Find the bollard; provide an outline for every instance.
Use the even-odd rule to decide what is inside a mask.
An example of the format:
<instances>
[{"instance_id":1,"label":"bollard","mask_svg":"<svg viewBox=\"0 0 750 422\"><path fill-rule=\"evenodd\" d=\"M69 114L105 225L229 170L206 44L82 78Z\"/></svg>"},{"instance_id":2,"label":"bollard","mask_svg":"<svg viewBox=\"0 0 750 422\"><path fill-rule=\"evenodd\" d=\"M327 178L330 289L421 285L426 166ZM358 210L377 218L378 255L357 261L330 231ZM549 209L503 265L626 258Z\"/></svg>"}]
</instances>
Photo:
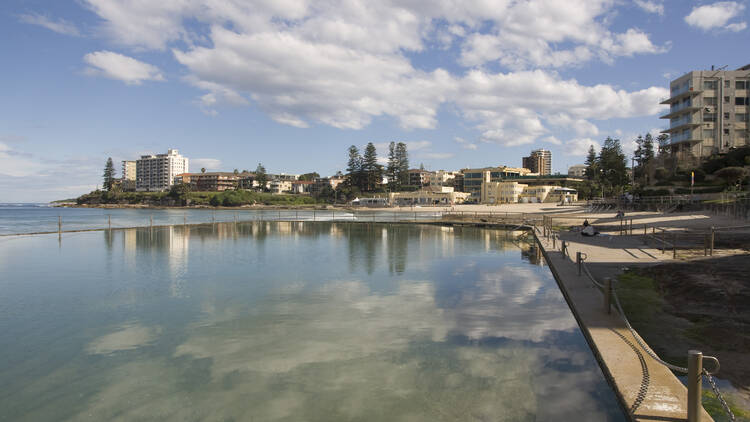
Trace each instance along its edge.
<instances>
[{"instance_id":1,"label":"bollard","mask_svg":"<svg viewBox=\"0 0 750 422\"><path fill-rule=\"evenodd\" d=\"M582 274L582 267L581 252L579 251L577 252L576 253L576 260L578 276L581 276Z\"/></svg>"},{"instance_id":2,"label":"bollard","mask_svg":"<svg viewBox=\"0 0 750 422\"><path fill-rule=\"evenodd\" d=\"M611 314L611 308L612 286L612 279L608 277L604 279L604 307L607 314Z\"/></svg>"},{"instance_id":3,"label":"bollard","mask_svg":"<svg viewBox=\"0 0 750 422\"><path fill-rule=\"evenodd\" d=\"M699 422L701 418L701 414L702 406L701 402L702 390L702 361L703 357L702 352L695 350L688 350L688 365L687 386L688 390L687 417L688 422Z\"/></svg>"}]
</instances>

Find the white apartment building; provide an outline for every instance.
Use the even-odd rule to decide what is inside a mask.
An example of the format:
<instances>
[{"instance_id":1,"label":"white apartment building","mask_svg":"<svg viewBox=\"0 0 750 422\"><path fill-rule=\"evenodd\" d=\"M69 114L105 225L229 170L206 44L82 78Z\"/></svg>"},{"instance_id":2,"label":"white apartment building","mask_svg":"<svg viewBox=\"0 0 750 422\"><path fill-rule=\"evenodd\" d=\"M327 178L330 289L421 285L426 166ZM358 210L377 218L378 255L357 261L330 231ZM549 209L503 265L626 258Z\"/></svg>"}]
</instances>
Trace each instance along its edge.
<instances>
[{"instance_id":1,"label":"white apartment building","mask_svg":"<svg viewBox=\"0 0 750 422\"><path fill-rule=\"evenodd\" d=\"M136 161L132 160L123 160L122 163L122 173L121 186L124 191L132 191L136 189Z\"/></svg>"},{"instance_id":2,"label":"white apartment building","mask_svg":"<svg viewBox=\"0 0 750 422\"><path fill-rule=\"evenodd\" d=\"M169 189L174 183L174 177L179 174L188 173L189 169L188 164L188 158L180 155L177 149L169 149L166 154L150 155L143 155L140 159L136 160L136 191L164 191Z\"/></svg>"},{"instance_id":3,"label":"white apartment building","mask_svg":"<svg viewBox=\"0 0 750 422\"><path fill-rule=\"evenodd\" d=\"M692 71L670 82L670 98L664 100L660 103L670 105L670 111L659 118L670 120L669 128L661 132L670 135L669 147L680 163L693 164L716 153L723 153L732 148L750 145L750 128L748 124L748 114L750 110L750 64L733 71L717 70Z\"/></svg>"},{"instance_id":4,"label":"white apartment building","mask_svg":"<svg viewBox=\"0 0 750 422\"><path fill-rule=\"evenodd\" d=\"M440 170L429 173L429 186L431 187L436 186L440 187L445 186L453 186L453 182L458 172Z\"/></svg>"}]
</instances>

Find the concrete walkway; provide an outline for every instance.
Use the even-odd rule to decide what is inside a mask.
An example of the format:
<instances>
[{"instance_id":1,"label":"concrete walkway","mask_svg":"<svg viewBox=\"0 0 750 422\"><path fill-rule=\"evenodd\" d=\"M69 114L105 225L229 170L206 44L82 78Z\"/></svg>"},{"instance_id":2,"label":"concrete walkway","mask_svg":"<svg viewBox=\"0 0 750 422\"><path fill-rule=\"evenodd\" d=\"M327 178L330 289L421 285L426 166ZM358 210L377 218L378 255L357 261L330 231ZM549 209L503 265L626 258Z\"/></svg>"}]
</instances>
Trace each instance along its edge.
<instances>
[{"instance_id":1,"label":"concrete walkway","mask_svg":"<svg viewBox=\"0 0 750 422\"><path fill-rule=\"evenodd\" d=\"M581 328L621 403L634 421L687 421L687 390L671 371L656 361L640 348L613 306L611 313L605 311L602 293L591 282L586 275L578 276L574 253L581 251L588 255L588 262L623 264L653 263L662 259L661 251L644 247L636 237L626 240L626 236L610 239L606 236L580 241L580 234L569 233L562 236L566 240L572 260L560 253L560 241L553 250L552 241L539 236L538 240L549 265ZM714 421L704 410L701 421ZM613 273L607 276L617 276Z\"/></svg>"}]
</instances>

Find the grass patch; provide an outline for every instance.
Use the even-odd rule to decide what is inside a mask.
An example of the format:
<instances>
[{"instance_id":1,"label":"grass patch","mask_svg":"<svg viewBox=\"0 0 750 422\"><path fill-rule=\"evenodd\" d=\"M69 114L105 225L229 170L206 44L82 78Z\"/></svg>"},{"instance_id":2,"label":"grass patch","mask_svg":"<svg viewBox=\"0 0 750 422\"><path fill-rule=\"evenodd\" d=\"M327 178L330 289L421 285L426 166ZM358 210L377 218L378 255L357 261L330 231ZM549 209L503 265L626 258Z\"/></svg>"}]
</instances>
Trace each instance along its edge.
<instances>
[{"instance_id":1,"label":"grass patch","mask_svg":"<svg viewBox=\"0 0 750 422\"><path fill-rule=\"evenodd\" d=\"M654 320L662 311L664 303L660 293L657 288L657 283L653 278L640 275L632 271L627 271L618 277L619 283L617 291L622 303L623 309L629 320L636 324L647 324Z\"/></svg>"},{"instance_id":2,"label":"grass patch","mask_svg":"<svg viewBox=\"0 0 750 422\"><path fill-rule=\"evenodd\" d=\"M713 391L704 389L702 392L702 403L705 410L713 417L716 422L721 422L730 420ZM739 407L732 401L731 397L727 397L725 393L723 395L735 417L737 421L750 422L750 412Z\"/></svg>"}]
</instances>

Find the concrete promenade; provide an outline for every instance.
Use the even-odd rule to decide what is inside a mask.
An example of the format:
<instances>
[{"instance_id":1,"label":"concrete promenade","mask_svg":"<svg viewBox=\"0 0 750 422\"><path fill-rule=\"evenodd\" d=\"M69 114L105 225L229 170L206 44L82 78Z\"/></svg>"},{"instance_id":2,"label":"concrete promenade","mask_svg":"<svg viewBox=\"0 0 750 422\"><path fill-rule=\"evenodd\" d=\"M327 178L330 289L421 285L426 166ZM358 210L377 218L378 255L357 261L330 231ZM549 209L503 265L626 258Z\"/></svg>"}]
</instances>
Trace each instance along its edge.
<instances>
[{"instance_id":1,"label":"concrete promenade","mask_svg":"<svg viewBox=\"0 0 750 422\"><path fill-rule=\"evenodd\" d=\"M619 245L614 249L606 237L596 239L603 243L576 241L573 234L565 236L572 259L560 253L560 241L554 249L551 241L536 233L542 251L559 285L606 376L612 385L620 401L633 421L687 421L687 389L669 369L656 361L643 351L622 320L613 304L611 313L606 313L603 295L584 273L579 277L575 261L576 251L582 251L588 255L589 262L631 264L639 261L652 263L660 259L660 251L653 249L644 249L634 241L633 249ZM700 421L713 421L711 417L704 411ZM603 277L596 277L599 282L603 282ZM615 272L607 275L614 278Z\"/></svg>"}]
</instances>

